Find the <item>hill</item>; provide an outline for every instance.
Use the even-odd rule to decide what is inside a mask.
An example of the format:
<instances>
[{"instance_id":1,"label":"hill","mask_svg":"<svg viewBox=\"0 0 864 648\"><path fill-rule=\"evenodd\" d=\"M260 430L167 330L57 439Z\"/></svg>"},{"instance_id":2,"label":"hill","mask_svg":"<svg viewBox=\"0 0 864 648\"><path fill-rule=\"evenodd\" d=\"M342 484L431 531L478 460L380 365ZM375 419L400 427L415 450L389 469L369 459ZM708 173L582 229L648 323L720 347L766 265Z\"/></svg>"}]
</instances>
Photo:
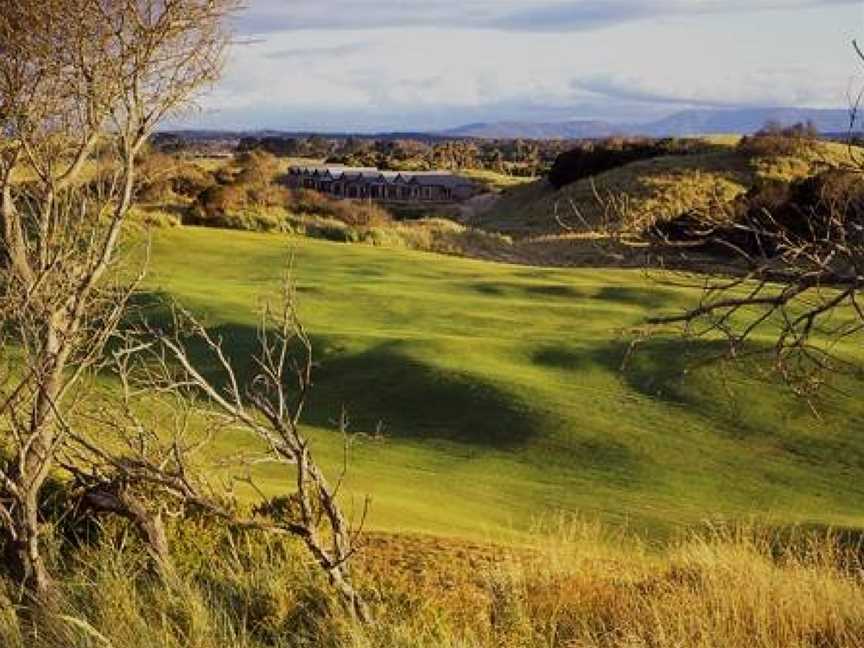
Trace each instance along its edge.
<instances>
[{"instance_id":1,"label":"hill","mask_svg":"<svg viewBox=\"0 0 864 648\"><path fill-rule=\"evenodd\" d=\"M775 122L784 126L811 121L820 132L827 133L843 132L849 129L849 110L825 109L808 109L779 107L777 108L725 109L706 109L682 111L663 119L645 125L643 134L654 136L680 136L705 135L718 133L741 134L750 134L756 132L770 122Z\"/></svg>"},{"instance_id":2,"label":"hill","mask_svg":"<svg viewBox=\"0 0 864 648\"><path fill-rule=\"evenodd\" d=\"M772 179L790 181L808 177L825 168L837 167L850 162L849 148L844 143L812 142L791 153L753 156L737 147L739 138L732 136L707 138L708 148L695 154L665 156L631 163L568 185L557 191L545 180L507 190L491 208L472 221L473 225L519 237L558 236L565 232L555 214L579 230L585 230L609 217L630 219L630 225L671 219L689 211L698 211L718 202L728 201L744 193L758 181ZM605 203L618 203L619 213L607 215ZM573 207L582 215L581 219L574 215Z\"/></svg>"},{"instance_id":3,"label":"hill","mask_svg":"<svg viewBox=\"0 0 864 648\"><path fill-rule=\"evenodd\" d=\"M681 111L659 120L640 123L613 123L594 120L547 123L549 122L509 121L471 124L445 131L441 134L456 137L470 137L490 139L564 139L601 138L616 135L636 135L661 137L707 135L720 133L737 134L752 134L771 121L786 125L812 121L822 133L838 133L847 131L849 124L849 110L811 109L780 107L775 108L718 109L696 109Z\"/></svg>"},{"instance_id":4,"label":"hill","mask_svg":"<svg viewBox=\"0 0 864 648\"><path fill-rule=\"evenodd\" d=\"M627 348L626 330L650 315L691 304L696 294L653 283L637 271L537 269L398 250L346 245L285 236L184 228L157 232L148 287L171 294L198 313L224 338L236 360L247 356L254 339L254 308L262 294L275 290L285 260L293 252L302 314L315 339L319 362L315 398L308 417L319 455L330 467L341 465L343 439L332 431L342 405L348 409L352 431L367 434L352 448L350 493L374 496L370 528L482 539L526 532L540 516L580 511L659 536L718 515L736 520L765 515L778 524L798 521L858 526L862 524L864 441L858 432L864 419L864 405L850 394L860 393L860 384L848 384L821 403L819 424L807 406L748 370L712 367L686 372L692 361L712 349L696 349L675 338L656 342L639 351L624 374L619 371ZM278 475L261 466L258 473L266 489L281 488ZM221 450L237 452L229 438Z\"/></svg>"},{"instance_id":5,"label":"hill","mask_svg":"<svg viewBox=\"0 0 864 648\"><path fill-rule=\"evenodd\" d=\"M575 139L607 137L623 133L627 129L609 123L597 120L557 122L548 123L523 121L508 121L470 124L445 131L441 134L451 137L467 137L483 139L512 139L516 138L529 139Z\"/></svg>"}]
</instances>

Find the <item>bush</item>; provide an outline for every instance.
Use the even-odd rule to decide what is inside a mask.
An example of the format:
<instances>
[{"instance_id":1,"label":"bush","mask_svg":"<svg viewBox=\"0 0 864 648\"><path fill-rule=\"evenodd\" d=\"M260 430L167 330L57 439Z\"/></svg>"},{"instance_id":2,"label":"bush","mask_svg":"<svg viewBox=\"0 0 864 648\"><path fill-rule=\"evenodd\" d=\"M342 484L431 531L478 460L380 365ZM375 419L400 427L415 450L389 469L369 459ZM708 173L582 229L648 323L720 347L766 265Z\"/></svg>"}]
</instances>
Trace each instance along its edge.
<instances>
[{"instance_id":1,"label":"bush","mask_svg":"<svg viewBox=\"0 0 864 648\"><path fill-rule=\"evenodd\" d=\"M306 235L327 240L346 243L355 242L360 241L360 236L358 232L339 221L324 219L307 225L305 229Z\"/></svg>"},{"instance_id":2,"label":"bush","mask_svg":"<svg viewBox=\"0 0 864 648\"><path fill-rule=\"evenodd\" d=\"M786 238L816 244L827 235L836 236L838 228L848 234L860 231L864 225L864 186L858 173L835 169L792 183L778 180L763 181L730 203L717 209L715 214L707 216L689 213L667 222L656 225L652 231L666 240L677 242L692 242L708 252L724 256L733 254L731 245L749 254L775 256L781 252L777 241Z\"/></svg>"},{"instance_id":3,"label":"bush","mask_svg":"<svg viewBox=\"0 0 864 648\"><path fill-rule=\"evenodd\" d=\"M177 227L182 224L181 219L178 215L159 209L133 208L130 213L130 220L150 227L165 228Z\"/></svg>"},{"instance_id":4,"label":"bush","mask_svg":"<svg viewBox=\"0 0 864 648\"><path fill-rule=\"evenodd\" d=\"M279 172L280 168L279 163L276 157L270 153L259 150L253 150L239 155L236 160L240 168L239 174L235 177L234 182L249 185L266 185L271 183Z\"/></svg>"},{"instance_id":5,"label":"bush","mask_svg":"<svg viewBox=\"0 0 864 648\"><path fill-rule=\"evenodd\" d=\"M218 175L216 179L222 182L208 186L198 194L183 221L188 224L264 231L284 230L284 211L289 201L290 191L273 181L279 166L271 154L254 151L239 156L240 170L235 173ZM187 183L192 179L186 178Z\"/></svg>"},{"instance_id":6,"label":"bush","mask_svg":"<svg viewBox=\"0 0 864 648\"><path fill-rule=\"evenodd\" d=\"M372 227L385 225L393 221L390 213L382 207L374 203L354 200L338 200L316 191L300 189L288 192L286 206L292 213L318 216L338 220L348 225Z\"/></svg>"},{"instance_id":7,"label":"bush","mask_svg":"<svg viewBox=\"0 0 864 648\"><path fill-rule=\"evenodd\" d=\"M165 203L173 201L178 197L186 199L193 199L216 182L212 174L193 163L179 160L175 157L159 153L152 153L139 161L138 173L137 198L140 202L153 203Z\"/></svg>"},{"instance_id":8,"label":"bush","mask_svg":"<svg viewBox=\"0 0 864 648\"><path fill-rule=\"evenodd\" d=\"M190 199L195 199L199 194L215 184L216 180L213 174L192 163L179 165L172 179L172 189L175 195Z\"/></svg>"},{"instance_id":9,"label":"bush","mask_svg":"<svg viewBox=\"0 0 864 648\"><path fill-rule=\"evenodd\" d=\"M659 140L625 140L617 138L594 143L584 143L577 147L558 156L551 169L548 178L550 183L557 189L577 181L600 174L631 163L661 156L691 154L702 150L706 147L706 143L696 140L663 139Z\"/></svg>"},{"instance_id":10,"label":"bush","mask_svg":"<svg viewBox=\"0 0 864 648\"><path fill-rule=\"evenodd\" d=\"M392 221L390 214L380 206L369 202L338 200L315 191L299 189L293 191L279 183L279 162L272 154L254 149L237 157L238 169L217 174L214 183L199 192L184 221L188 224L268 231L283 228L285 223L278 223L268 214L256 216L257 212L280 210L293 214L337 222L347 226L364 228L384 226ZM321 235L332 240L341 240L346 235L350 240L356 236L341 233L341 229L332 224L321 226ZM191 184L192 178L186 178L187 184Z\"/></svg>"},{"instance_id":11,"label":"bush","mask_svg":"<svg viewBox=\"0 0 864 648\"><path fill-rule=\"evenodd\" d=\"M188 213L188 217L184 219L184 223L196 225L206 225L210 222L214 222L232 212L236 212L245 209L248 205L247 191L241 187L233 185L215 185L202 192L190 208Z\"/></svg>"},{"instance_id":12,"label":"bush","mask_svg":"<svg viewBox=\"0 0 864 648\"><path fill-rule=\"evenodd\" d=\"M406 242L404 237L392 229L381 227L372 227L363 233L362 243L367 243L374 246L395 248L406 247Z\"/></svg>"},{"instance_id":13,"label":"bush","mask_svg":"<svg viewBox=\"0 0 864 648\"><path fill-rule=\"evenodd\" d=\"M782 136L769 135L761 136L743 137L738 146L738 150L745 155L752 158L781 157L797 157L808 147L809 143L801 139Z\"/></svg>"},{"instance_id":14,"label":"bush","mask_svg":"<svg viewBox=\"0 0 864 648\"><path fill-rule=\"evenodd\" d=\"M813 146L817 139L818 132L812 123L798 124L783 128L780 124L769 123L754 135L742 138L738 145L738 150L749 157L757 158L764 157L794 157L799 156Z\"/></svg>"}]
</instances>

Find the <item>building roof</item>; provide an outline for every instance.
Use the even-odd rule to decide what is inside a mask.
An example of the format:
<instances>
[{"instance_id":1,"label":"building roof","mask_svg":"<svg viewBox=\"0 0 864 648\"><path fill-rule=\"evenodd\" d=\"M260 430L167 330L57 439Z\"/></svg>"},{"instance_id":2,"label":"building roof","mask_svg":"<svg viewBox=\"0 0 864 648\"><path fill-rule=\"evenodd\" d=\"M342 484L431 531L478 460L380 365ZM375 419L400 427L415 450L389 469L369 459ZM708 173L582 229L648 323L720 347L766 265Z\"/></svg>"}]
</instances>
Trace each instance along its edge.
<instances>
[{"instance_id":1,"label":"building roof","mask_svg":"<svg viewBox=\"0 0 864 648\"><path fill-rule=\"evenodd\" d=\"M393 183L401 182L415 184L422 186L442 186L452 188L474 184L470 180L447 171L409 172L389 171L382 171L374 167L351 167L343 165L316 165L314 166L296 166L289 169L290 173L297 175L329 175L335 180L342 180L355 182L359 180Z\"/></svg>"}]
</instances>

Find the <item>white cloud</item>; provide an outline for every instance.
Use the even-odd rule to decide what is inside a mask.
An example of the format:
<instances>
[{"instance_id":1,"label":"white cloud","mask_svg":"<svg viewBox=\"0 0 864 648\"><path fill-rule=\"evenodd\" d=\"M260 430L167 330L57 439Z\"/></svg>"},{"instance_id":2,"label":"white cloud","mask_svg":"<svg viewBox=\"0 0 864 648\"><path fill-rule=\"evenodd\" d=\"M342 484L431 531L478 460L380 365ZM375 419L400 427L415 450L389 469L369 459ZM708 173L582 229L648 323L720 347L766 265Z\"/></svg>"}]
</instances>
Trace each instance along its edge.
<instances>
[{"instance_id":1,"label":"white cloud","mask_svg":"<svg viewBox=\"0 0 864 648\"><path fill-rule=\"evenodd\" d=\"M548 121L580 119L645 120L690 105L779 105L844 106L855 62L849 43L864 14L862 8L845 2L747 1L750 13L704 13L719 8L719 0L638 0L660 17L567 34L552 34L535 28L504 30L465 26L458 29L420 26L275 31L234 49L224 81L205 103L207 111L201 123L234 127L309 128L376 130L441 128L471 121L518 119ZM453 0L434 3L333 0L322 2L255 2L256 11L296 6L298 20L325 22L346 13L349 5L368 8L362 20L384 22L455 12L452 23L467 15L470 23L488 19L491 14L513 16L516 7L535 9L552 6L585 12L598 1L550 2L468 0L457 11ZM637 0L603 0L605 5L635 5ZM731 0L726 5L741 7L744 3ZM756 6L773 12L752 12Z\"/></svg>"},{"instance_id":2,"label":"white cloud","mask_svg":"<svg viewBox=\"0 0 864 648\"><path fill-rule=\"evenodd\" d=\"M640 20L665 16L784 10L858 4L858 0L437 0L433 3L426 0L328 0L325 4L319 0L253 0L237 21L241 31L249 33L312 29L374 29L403 26L450 28L482 28L517 31L559 32L589 30Z\"/></svg>"},{"instance_id":3,"label":"white cloud","mask_svg":"<svg viewBox=\"0 0 864 648\"><path fill-rule=\"evenodd\" d=\"M710 108L794 106L799 107L838 107L844 100L845 81L842 75L828 74L813 78L811 69L794 67L761 68L736 75L683 80L663 80L625 75L603 75L574 79L571 86L578 91L584 91L609 100L676 107L706 107Z\"/></svg>"}]
</instances>

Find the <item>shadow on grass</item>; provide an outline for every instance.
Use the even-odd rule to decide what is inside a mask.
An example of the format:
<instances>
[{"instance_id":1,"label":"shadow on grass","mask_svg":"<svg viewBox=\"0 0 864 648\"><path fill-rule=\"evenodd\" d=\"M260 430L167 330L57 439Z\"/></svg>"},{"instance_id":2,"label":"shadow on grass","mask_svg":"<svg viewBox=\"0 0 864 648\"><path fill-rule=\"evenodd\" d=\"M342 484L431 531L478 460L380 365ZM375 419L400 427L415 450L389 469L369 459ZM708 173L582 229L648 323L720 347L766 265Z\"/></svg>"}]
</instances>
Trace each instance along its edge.
<instances>
[{"instance_id":1,"label":"shadow on grass","mask_svg":"<svg viewBox=\"0 0 864 648\"><path fill-rule=\"evenodd\" d=\"M628 490L639 490L651 477L651 463L644 455L630 447L607 436L573 440L568 448L562 448L557 459L553 457L546 458L550 466L558 464L561 469L580 472L591 471L602 473L601 481Z\"/></svg>"},{"instance_id":2,"label":"shadow on grass","mask_svg":"<svg viewBox=\"0 0 864 648\"><path fill-rule=\"evenodd\" d=\"M670 297L665 291L658 289L643 288L620 286L608 286L599 290L594 296L596 300L628 305L638 306L645 309L657 309L667 305Z\"/></svg>"},{"instance_id":3,"label":"shadow on grass","mask_svg":"<svg viewBox=\"0 0 864 648\"><path fill-rule=\"evenodd\" d=\"M585 298L585 292L571 286L560 284L543 285L525 286L523 290L531 296L543 296L569 298Z\"/></svg>"},{"instance_id":4,"label":"shadow on grass","mask_svg":"<svg viewBox=\"0 0 864 648\"><path fill-rule=\"evenodd\" d=\"M533 351L530 357L533 364L548 368L569 371L576 371L585 370L596 364L595 354L563 345L548 345Z\"/></svg>"},{"instance_id":5,"label":"shadow on grass","mask_svg":"<svg viewBox=\"0 0 864 648\"><path fill-rule=\"evenodd\" d=\"M482 295L491 296L510 296L531 298L536 297L567 298L575 299L586 298L586 293L572 286L564 284L524 284L501 282L478 282L469 284L466 287Z\"/></svg>"},{"instance_id":6,"label":"shadow on grass","mask_svg":"<svg viewBox=\"0 0 864 648\"><path fill-rule=\"evenodd\" d=\"M751 363L723 363L722 359L728 348L724 342L691 341L680 338L654 339L631 352L628 343L623 341L582 349L566 345L547 345L536 350L531 357L535 364L552 369L571 372L599 369L616 374L627 388L643 397L685 409L690 414L700 416L720 425L732 437L764 435L769 432L760 419L749 416L748 403L752 406L754 397L774 403L783 397L781 385L772 384L756 371Z\"/></svg>"},{"instance_id":7,"label":"shadow on grass","mask_svg":"<svg viewBox=\"0 0 864 648\"><path fill-rule=\"evenodd\" d=\"M385 343L355 355L327 354L327 341L318 341L318 349L324 348L323 359L316 373L316 384L308 422L319 425L331 425L343 404L349 413L355 430L373 431L381 420L385 435L400 438L437 439L498 448L510 448L522 445L543 432L544 419L519 403L517 398L467 373L447 371L406 356L398 342Z\"/></svg>"},{"instance_id":8,"label":"shadow on grass","mask_svg":"<svg viewBox=\"0 0 864 648\"><path fill-rule=\"evenodd\" d=\"M444 440L503 449L519 446L543 432L545 420L520 403L518 398L468 373L444 370L409 357L398 342L384 343L354 355L340 344L341 340L322 337L313 340L315 362L314 387L306 412L305 423L322 427L334 427L344 407L350 418L352 432L376 433L380 422L387 437ZM220 324L208 327L209 336L221 342L241 384L249 384L254 372L253 357L259 349L258 332L252 325ZM191 338L187 340L187 349L194 365L215 387L226 387L227 375L202 340ZM141 297L142 312L156 325L168 326L168 310L157 294Z\"/></svg>"}]
</instances>

